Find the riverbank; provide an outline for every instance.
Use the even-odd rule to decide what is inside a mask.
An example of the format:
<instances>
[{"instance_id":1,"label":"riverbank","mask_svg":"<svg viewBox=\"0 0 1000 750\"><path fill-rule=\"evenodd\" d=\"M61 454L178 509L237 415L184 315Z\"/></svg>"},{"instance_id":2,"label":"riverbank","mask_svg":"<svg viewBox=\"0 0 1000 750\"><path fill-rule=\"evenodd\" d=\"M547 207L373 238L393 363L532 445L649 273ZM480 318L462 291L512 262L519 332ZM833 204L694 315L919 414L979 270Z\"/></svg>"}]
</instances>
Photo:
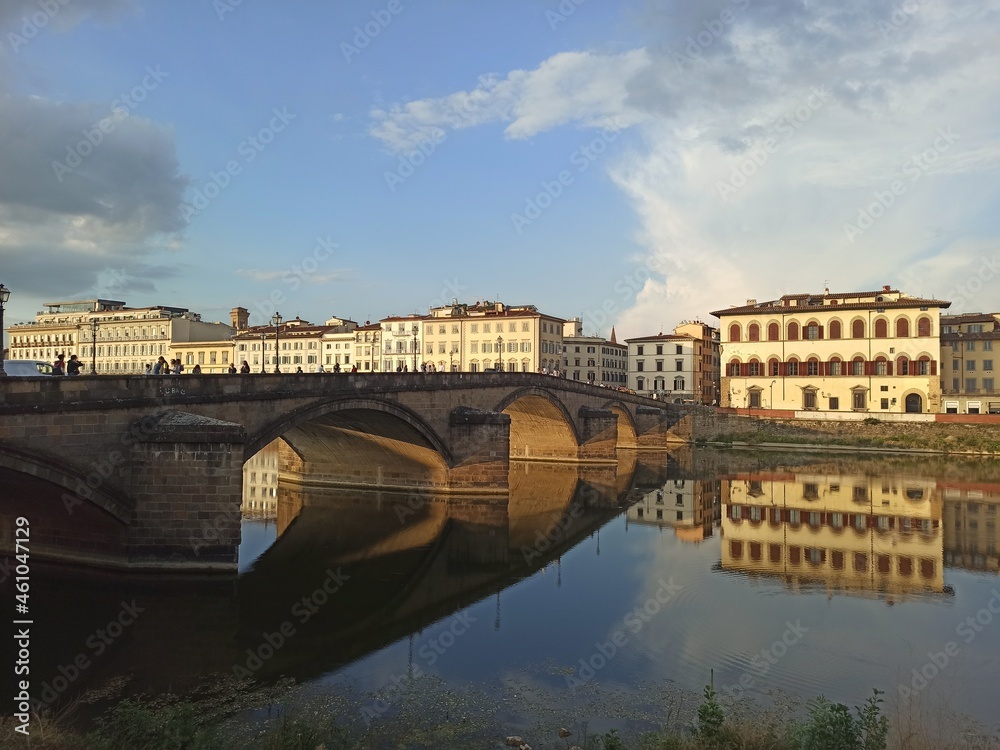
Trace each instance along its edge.
<instances>
[{"instance_id":1,"label":"riverbank","mask_svg":"<svg viewBox=\"0 0 1000 750\"><path fill-rule=\"evenodd\" d=\"M990 423L973 424L942 422L885 422L873 417L860 421L793 420L700 411L691 415L688 436L696 444L732 445L736 444L797 446L815 449L821 447L839 450L854 448L875 451L1000 456L1000 424Z\"/></svg>"},{"instance_id":2,"label":"riverbank","mask_svg":"<svg viewBox=\"0 0 1000 750\"><path fill-rule=\"evenodd\" d=\"M587 700L572 713L538 685L518 685L505 695L489 694L472 686L458 691L432 676L406 680L388 690L362 696L352 692L319 695L302 686L253 687L224 680L197 696L122 701L103 714L89 730L47 718L32 717L29 741L13 732L15 724L9 716L0 721L0 748L32 747L42 750L287 750L362 750L440 748L449 750L499 748L582 750L850 750L1000 750L1000 738L955 715L942 725L929 726L927 713L914 706L893 706L886 715L883 696L876 691L863 705L852 708L816 698L807 702L777 694L767 706L725 699L707 686L702 696L687 695L668 685L627 692L586 685Z\"/></svg>"}]
</instances>

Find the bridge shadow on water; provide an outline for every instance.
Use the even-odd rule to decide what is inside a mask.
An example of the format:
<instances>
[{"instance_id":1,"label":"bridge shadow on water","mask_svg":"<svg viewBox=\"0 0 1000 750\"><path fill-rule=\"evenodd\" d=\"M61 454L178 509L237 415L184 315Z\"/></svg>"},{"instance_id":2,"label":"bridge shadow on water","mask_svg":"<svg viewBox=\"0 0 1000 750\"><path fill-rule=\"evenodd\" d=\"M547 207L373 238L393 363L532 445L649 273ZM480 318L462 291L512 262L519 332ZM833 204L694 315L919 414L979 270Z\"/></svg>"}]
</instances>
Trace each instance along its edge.
<instances>
[{"instance_id":1,"label":"bridge shadow on water","mask_svg":"<svg viewBox=\"0 0 1000 750\"><path fill-rule=\"evenodd\" d=\"M287 676L301 682L316 678L393 643L538 572L621 513L645 489L664 483L669 461L663 452L620 451L618 464L592 466L539 462L511 462L509 496L442 495L308 486L283 473L278 495L277 540L240 575L134 575L39 563L32 566L32 615L36 623L32 668L35 699L60 709L118 677L125 681L124 693L185 692L210 675L251 676L266 683Z\"/></svg>"}]
</instances>

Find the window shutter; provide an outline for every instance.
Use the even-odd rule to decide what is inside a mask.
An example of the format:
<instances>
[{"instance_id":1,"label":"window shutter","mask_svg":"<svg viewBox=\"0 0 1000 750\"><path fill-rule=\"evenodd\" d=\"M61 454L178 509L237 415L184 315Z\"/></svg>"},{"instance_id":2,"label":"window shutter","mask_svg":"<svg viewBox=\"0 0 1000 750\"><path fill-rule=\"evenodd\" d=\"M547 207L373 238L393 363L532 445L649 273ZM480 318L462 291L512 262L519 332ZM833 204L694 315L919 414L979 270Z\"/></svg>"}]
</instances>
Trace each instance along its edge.
<instances>
[{"instance_id":1,"label":"window shutter","mask_svg":"<svg viewBox=\"0 0 1000 750\"><path fill-rule=\"evenodd\" d=\"M822 325L818 327L818 338L820 339L824 339L824 325L823 327Z\"/></svg>"},{"instance_id":2,"label":"window shutter","mask_svg":"<svg viewBox=\"0 0 1000 750\"><path fill-rule=\"evenodd\" d=\"M937 362L935 361L931 361L930 366L930 373L933 377L937 375Z\"/></svg>"}]
</instances>

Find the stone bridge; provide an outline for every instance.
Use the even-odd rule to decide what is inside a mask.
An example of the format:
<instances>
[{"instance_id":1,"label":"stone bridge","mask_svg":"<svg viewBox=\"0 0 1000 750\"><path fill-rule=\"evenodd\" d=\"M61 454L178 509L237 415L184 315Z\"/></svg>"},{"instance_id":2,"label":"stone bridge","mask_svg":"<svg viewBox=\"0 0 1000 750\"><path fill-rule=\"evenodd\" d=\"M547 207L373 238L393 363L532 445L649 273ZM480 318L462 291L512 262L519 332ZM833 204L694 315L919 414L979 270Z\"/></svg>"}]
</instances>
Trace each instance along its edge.
<instances>
[{"instance_id":1,"label":"stone bridge","mask_svg":"<svg viewBox=\"0 0 1000 750\"><path fill-rule=\"evenodd\" d=\"M682 414L679 407L573 381L528 373L485 373L381 374L230 375L135 377L7 378L0 382L0 479L18 498L0 530L5 552L13 546L12 520L19 514L32 520L32 551L35 555L132 568L235 569L240 535L243 462L280 437L282 472L307 485L445 494L464 497L506 496L511 461L572 463L608 473L607 484L614 484L619 450L665 449Z\"/></svg>"}]
</instances>

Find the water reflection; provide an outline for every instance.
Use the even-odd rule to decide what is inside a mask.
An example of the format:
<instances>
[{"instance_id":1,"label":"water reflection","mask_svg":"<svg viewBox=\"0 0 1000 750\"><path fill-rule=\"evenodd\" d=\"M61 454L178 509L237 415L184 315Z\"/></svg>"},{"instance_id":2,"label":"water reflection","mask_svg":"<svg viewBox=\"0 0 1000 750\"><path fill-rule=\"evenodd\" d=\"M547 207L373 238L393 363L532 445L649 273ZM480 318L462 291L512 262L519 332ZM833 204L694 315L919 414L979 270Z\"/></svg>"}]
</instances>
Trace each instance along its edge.
<instances>
[{"instance_id":1,"label":"water reflection","mask_svg":"<svg viewBox=\"0 0 1000 750\"><path fill-rule=\"evenodd\" d=\"M870 476L854 474L786 470L735 474L722 479L723 503L721 569L753 576L774 576L792 590L808 587L833 592L878 593L892 603L918 592L944 593L943 563L942 496L935 480L895 475Z\"/></svg>"}]
</instances>

